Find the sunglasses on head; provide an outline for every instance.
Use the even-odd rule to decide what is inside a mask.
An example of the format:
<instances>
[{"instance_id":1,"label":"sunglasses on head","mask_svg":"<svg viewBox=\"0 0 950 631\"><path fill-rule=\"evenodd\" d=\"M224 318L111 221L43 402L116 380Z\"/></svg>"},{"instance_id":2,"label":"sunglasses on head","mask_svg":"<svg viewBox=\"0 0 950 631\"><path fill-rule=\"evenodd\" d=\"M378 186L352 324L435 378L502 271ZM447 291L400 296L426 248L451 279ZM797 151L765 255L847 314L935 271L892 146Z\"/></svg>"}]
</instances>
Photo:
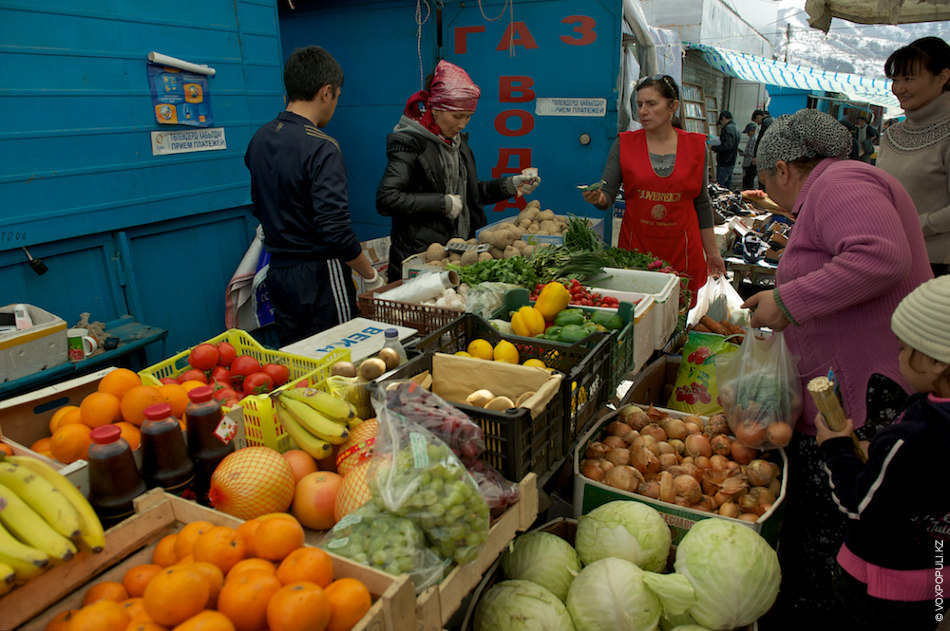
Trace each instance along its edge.
<instances>
[{"instance_id":1,"label":"sunglasses on head","mask_svg":"<svg viewBox=\"0 0 950 631\"><path fill-rule=\"evenodd\" d=\"M678 96L678 91L668 75L661 74L656 74L642 77L637 81L635 88L638 90L642 87L649 81L662 81L672 90L674 94Z\"/></svg>"}]
</instances>

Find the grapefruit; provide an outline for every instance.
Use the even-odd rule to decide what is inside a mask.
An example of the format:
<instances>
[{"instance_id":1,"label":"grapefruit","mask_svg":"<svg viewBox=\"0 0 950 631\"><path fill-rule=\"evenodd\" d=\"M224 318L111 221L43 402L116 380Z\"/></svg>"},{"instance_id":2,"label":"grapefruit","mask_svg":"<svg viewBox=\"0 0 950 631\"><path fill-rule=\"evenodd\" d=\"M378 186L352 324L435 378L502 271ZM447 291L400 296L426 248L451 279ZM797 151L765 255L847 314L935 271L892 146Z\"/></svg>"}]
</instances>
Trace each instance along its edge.
<instances>
[{"instance_id":1,"label":"grapefruit","mask_svg":"<svg viewBox=\"0 0 950 631\"><path fill-rule=\"evenodd\" d=\"M334 510L337 497L344 478L336 473L325 471L318 471L304 476L297 484L292 508L292 512L302 525L313 530L329 530L335 523Z\"/></svg>"}]
</instances>

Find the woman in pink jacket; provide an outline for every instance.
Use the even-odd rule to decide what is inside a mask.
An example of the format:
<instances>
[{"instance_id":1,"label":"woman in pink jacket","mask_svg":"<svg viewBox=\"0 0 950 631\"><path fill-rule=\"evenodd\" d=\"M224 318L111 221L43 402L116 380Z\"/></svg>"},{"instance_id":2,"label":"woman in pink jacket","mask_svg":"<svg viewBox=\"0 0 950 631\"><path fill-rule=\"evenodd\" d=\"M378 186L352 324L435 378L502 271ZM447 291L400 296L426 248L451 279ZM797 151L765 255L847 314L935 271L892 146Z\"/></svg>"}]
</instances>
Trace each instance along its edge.
<instances>
[{"instance_id":1,"label":"woman in pink jacket","mask_svg":"<svg viewBox=\"0 0 950 631\"><path fill-rule=\"evenodd\" d=\"M917 212L909 195L894 177L868 164L847 159L851 149L850 133L832 117L815 110L804 110L777 118L763 136L757 155L759 176L772 200L793 213L796 222L776 274L776 289L755 294L743 305L754 309L751 325L783 331L790 351L799 358L804 409L788 452L789 461L788 500L779 551L783 561L783 621L796 620L792 628L820 625L829 606L836 551L844 534L845 519L830 499L814 436L816 409L803 387L813 378L833 371L840 388L843 407L864 441L892 418L910 391L899 369L897 340L889 333L891 315L903 297L932 276Z\"/></svg>"}]
</instances>

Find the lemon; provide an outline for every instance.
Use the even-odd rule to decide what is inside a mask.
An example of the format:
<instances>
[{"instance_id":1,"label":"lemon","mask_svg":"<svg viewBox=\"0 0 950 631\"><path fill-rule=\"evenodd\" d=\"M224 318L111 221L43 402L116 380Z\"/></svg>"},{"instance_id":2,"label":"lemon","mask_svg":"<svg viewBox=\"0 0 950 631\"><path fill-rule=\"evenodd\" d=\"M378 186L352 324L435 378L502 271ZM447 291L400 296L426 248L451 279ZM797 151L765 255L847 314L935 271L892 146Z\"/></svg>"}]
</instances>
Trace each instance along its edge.
<instances>
[{"instance_id":1,"label":"lemon","mask_svg":"<svg viewBox=\"0 0 950 631\"><path fill-rule=\"evenodd\" d=\"M470 356L481 359L489 360L493 359L493 347L489 342L480 338L474 340L468 345L467 350Z\"/></svg>"},{"instance_id":2,"label":"lemon","mask_svg":"<svg viewBox=\"0 0 950 631\"><path fill-rule=\"evenodd\" d=\"M472 357L472 356L469 352L465 351L458 351L454 353L454 355L459 356L468 357Z\"/></svg>"},{"instance_id":3,"label":"lemon","mask_svg":"<svg viewBox=\"0 0 950 631\"><path fill-rule=\"evenodd\" d=\"M519 364L519 354L517 349L512 343L502 339L495 347L493 353L494 360L496 361L515 364Z\"/></svg>"},{"instance_id":4,"label":"lemon","mask_svg":"<svg viewBox=\"0 0 950 631\"><path fill-rule=\"evenodd\" d=\"M542 368L546 369L547 367L544 362L538 359L533 358L525 361L523 363L524 366L528 366Z\"/></svg>"}]
</instances>

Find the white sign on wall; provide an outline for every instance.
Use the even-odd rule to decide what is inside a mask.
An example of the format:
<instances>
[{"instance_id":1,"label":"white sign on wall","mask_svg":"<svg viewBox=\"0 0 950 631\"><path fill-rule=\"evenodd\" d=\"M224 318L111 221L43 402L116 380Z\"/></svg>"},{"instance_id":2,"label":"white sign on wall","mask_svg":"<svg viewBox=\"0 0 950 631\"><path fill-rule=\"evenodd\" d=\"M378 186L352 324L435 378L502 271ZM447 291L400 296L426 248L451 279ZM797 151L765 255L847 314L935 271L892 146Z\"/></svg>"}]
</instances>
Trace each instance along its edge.
<instances>
[{"instance_id":1,"label":"white sign on wall","mask_svg":"<svg viewBox=\"0 0 950 631\"><path fill-rule=\"evenodd\" d=\"M536 99L535 114L542 116L565 116L588 117L605 117L607 102L605 98L560 98L540 97Z\"/></svg>"},{"instance_id":2,"label":"white sign on wall","mask_svg":"<svg viewBox=\"0 0 950 631\"><path fill-rule=\"evenodd\" d=\"M208 128L204 129L170 131L151 131L151 137L152 151L153 155L161 155L226 149L227 148L224 128Z\"/></svg>"}]
</instances>

